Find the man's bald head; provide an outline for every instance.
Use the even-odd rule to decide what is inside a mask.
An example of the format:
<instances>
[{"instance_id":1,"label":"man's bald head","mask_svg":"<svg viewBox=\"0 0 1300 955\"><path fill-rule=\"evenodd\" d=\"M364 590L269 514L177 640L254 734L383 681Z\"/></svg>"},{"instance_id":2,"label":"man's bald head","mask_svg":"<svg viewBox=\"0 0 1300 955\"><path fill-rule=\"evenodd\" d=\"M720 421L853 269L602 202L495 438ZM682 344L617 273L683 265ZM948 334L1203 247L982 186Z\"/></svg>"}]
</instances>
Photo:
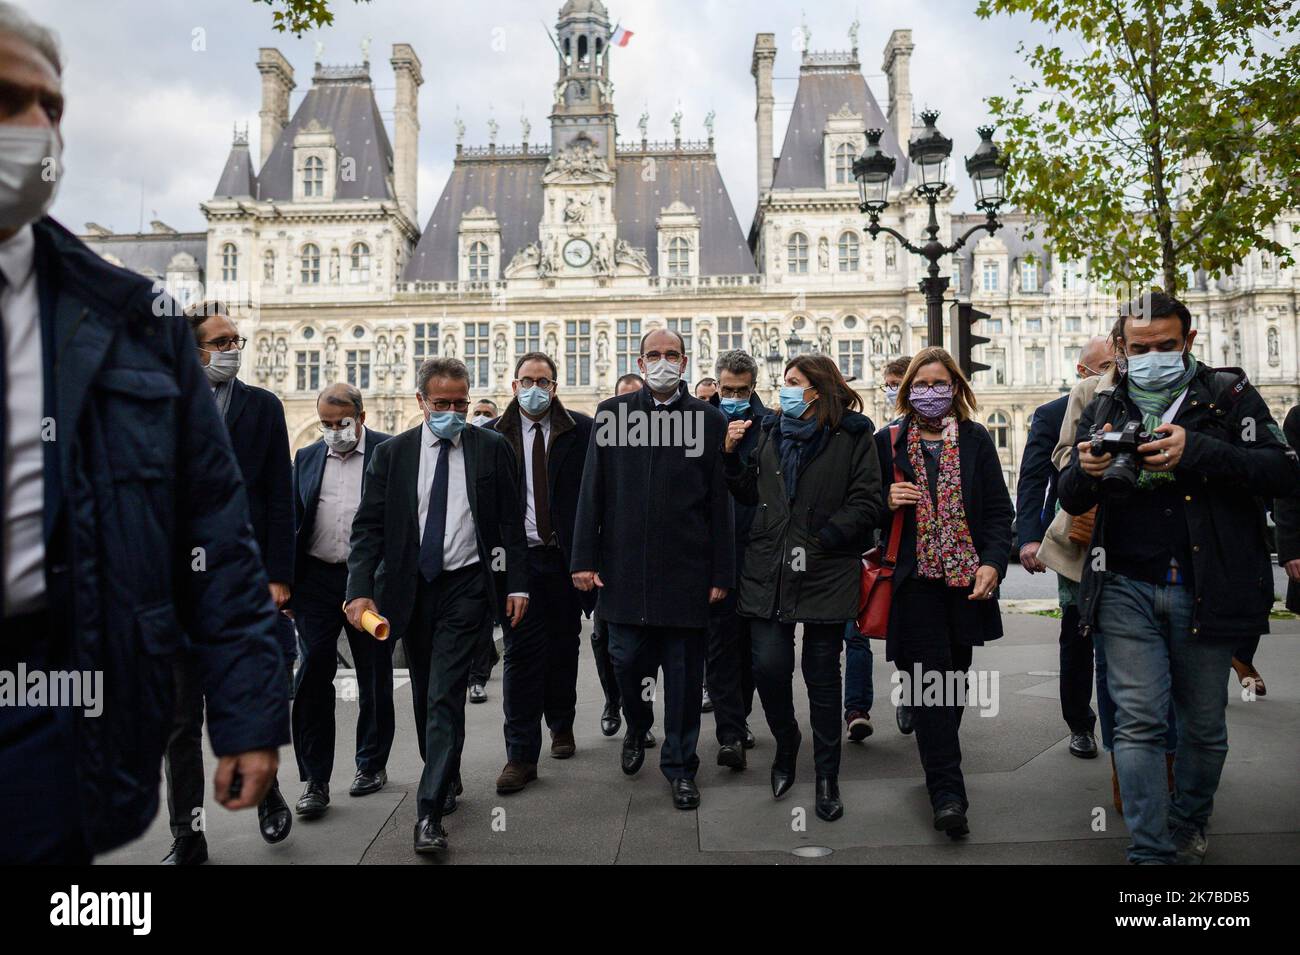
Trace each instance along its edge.
<instances>
[{"instance_id":1,"label":"man's bald head","mask_svg":"<svg viewBox=\"0 0 1300 955\"><path fill-rule=\"evenodd\" d=\"M1092 338L1082 347L1076 369L1077 374L1080 379L1103 375L1114 366L1114 349L1113 344L1109 338L1102 336L1097 336Z\"/></svg>"}]
</instances>

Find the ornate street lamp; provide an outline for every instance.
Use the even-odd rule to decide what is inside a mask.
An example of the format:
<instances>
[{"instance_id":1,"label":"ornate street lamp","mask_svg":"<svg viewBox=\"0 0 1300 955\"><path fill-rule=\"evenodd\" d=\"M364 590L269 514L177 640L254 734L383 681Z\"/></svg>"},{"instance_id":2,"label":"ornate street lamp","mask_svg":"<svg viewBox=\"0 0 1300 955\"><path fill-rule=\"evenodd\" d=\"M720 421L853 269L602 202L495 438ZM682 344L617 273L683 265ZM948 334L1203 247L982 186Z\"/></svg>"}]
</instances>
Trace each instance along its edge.
<instances>
[{"instance_id":1,"label":"ornate street lamp","mask_svg":"<svg viewBox=\"0 0 1300 955\"><path fill-rule=\"evenodd\" d=\"M802 353L803 340L797 333L792 332L790 336L784 341L787 348L787 355L790 360Z\"/></svg>"},{"instance_id":2,"label":"ornate street lamp","mask_svg":"<svg viewBox=\"0 0 1300 955\"><path fill-rule=\"evenodd\" d=\"M769 351L765 358L765 362L769 373L772 389L779 387L781 372L784 366L784 360L774 340L769 340Z\"/></svg>"},{"instance_id":3,"label":"ornate street lamp","mask_svg":"<svg viewBox=\"0 0 1300 955\"><path fill-rule=\"evenodd\" d=\"M868 147L853 165L853 173L859 185L860 211L869 216L869 224L864 231L874 240L883 232L896 238L905 249L929 261L928 274L918 284L927 301L927 343L938 347L943 344L943 300L949 278L940 275L939 261L943 257L957 252L975 232L983 230L992 234L1002 226L995 213L1005 200L1005 163L999 149L992 141L993 126L980 127L981 144L965 164L975 191L977 208L985 213L987 220L974 226L948 246L940 242L936 206L938 197L947 185L947 169L953 143L936 128L937 111L926 110L921 113L924 127L909 144L909 158L917 170L919 181L917 192L927 200L929 211L925 242L918 246L893 228L879 225L879 217L889 203L888 195L896 160L883 152L879 144L882 130L867 130Z\"/></svg>"}]
</instances>

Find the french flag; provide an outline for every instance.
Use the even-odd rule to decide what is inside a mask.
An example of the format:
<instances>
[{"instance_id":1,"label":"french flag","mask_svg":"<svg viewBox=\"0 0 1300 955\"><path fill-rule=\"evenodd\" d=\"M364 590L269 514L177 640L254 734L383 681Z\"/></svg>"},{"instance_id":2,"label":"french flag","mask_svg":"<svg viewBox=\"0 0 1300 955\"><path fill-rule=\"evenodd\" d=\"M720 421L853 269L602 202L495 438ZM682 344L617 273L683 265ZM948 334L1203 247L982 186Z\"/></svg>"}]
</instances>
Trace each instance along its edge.
<instances>
[{"instance_id":1,"label":"french flag","mask_svg":"<svg viewBox=\"0 0 1300 955\"><path fill-rule=\"evenodd\" d=\"M614 30L610 41L612 45L620 47L626 47L633 35L633 31L623 29L619 23Z\"/></svg>"}]
</instances>

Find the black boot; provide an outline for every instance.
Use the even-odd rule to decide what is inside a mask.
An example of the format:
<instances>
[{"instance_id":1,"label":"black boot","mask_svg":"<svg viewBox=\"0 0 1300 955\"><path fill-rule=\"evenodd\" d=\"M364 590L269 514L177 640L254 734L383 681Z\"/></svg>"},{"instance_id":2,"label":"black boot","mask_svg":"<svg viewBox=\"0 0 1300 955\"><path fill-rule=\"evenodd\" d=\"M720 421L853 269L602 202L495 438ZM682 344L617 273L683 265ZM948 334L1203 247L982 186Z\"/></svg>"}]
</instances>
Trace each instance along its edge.
<instances>
[{"instance_id":1,"label":"black boot","mask_svg":"<svg viewBox=\"0 0 1300 955\"><path fill-rule=\"evenodd\" d=\"M797 753L801 742L801 735L797 730L792 738L785 744L778 743L771 770L771 784L774 798L779 798L787 792L793 784L795 778Z\"/></svg>"},{"instance_id":2,"label":"black boot","mask_svg":"<svg viewBox=\"0 0 1300 955\"><path fill-rule=\"evenodd\" d=\"M835 821L843 815L843 806L840 797L837 778L830 776L818 776L816 782L816 799L815 810L818 817L824 821Z\"/></svg>"}]
</instances>

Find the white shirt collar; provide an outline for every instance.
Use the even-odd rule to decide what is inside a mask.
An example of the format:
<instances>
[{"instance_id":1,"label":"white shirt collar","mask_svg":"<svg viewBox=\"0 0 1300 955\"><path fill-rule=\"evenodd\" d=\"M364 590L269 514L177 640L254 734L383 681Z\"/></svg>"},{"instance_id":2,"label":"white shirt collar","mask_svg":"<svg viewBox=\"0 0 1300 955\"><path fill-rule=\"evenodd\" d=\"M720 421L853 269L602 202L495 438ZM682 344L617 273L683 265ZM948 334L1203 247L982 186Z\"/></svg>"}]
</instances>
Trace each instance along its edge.
<instances>
[{"instance_id":1,"label":"white shirt collar","mask_svg":"<svg viewBox=\"0 0 1300 955\"><path fill-rule=\"evenodd\" d=\"M430 429L426 423L421 425L424 435L424 443L426 447L435 448L442 439L436 436ZM465 427L451 441L453 448L458 448L465 429L473 426L466 423Z\"/></svg>"},{"instance_id":2,"label":"white shirt collar","mask_svg":"<svg viewBox=\"0 0 1300 955\"><path fill-rule=\"evenodd\" d=\"M0 273L3 273L7 287L11 290L15 290L23 286L30 276L34 268L35 241L33 228L30 223L20 228L14 235L0 243Z\"/></svg>"}]
</instances>

